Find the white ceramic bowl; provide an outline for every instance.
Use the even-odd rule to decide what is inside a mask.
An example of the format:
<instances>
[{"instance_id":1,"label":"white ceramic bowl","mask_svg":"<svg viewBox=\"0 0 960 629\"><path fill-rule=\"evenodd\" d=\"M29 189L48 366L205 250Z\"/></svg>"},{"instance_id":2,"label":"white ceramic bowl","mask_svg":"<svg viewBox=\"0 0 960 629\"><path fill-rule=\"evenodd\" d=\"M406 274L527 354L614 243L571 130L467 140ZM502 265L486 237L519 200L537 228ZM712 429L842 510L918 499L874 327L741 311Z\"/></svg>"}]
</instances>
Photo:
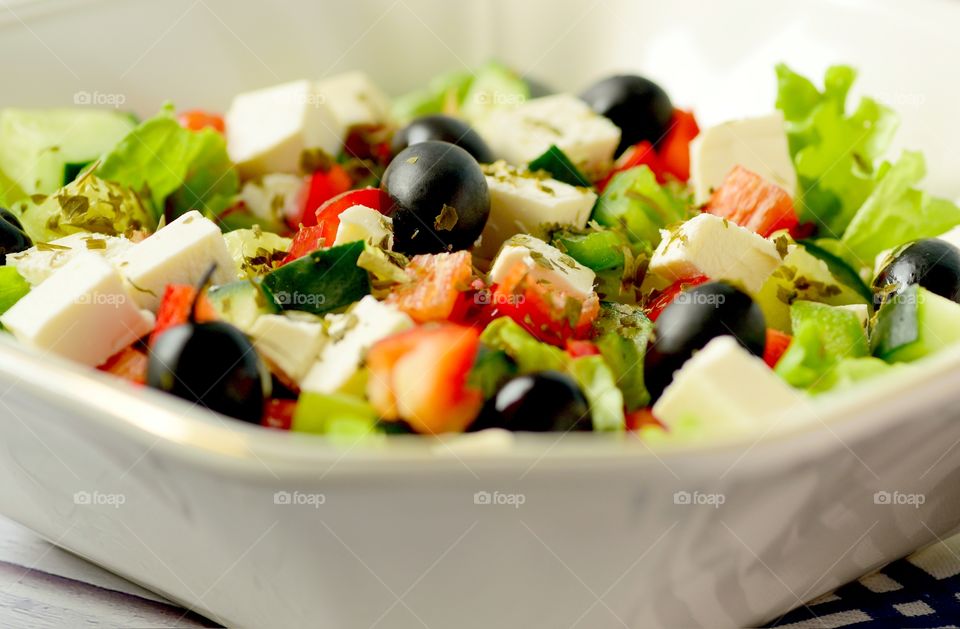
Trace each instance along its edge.
<instances>
[{"instance_id":1,"label":"white ceramic bowl","mask_svg":"<svg viewBox=\"0 0 960 629\"><path fill-rule=\"evenodd\" d=\"M895 374L799 410L766 435L699 448L649 449L638 441L597 435L529 436L501 444L402 438L344 446L310 436L272 432L213 416L176 399L127 385L0 340L0 510L60 545L225 624L246 626L403 627L582 627L586 628L758 624L950 531L960 519L960 347L944 352L907 373ZM0 9L1 105L71 105L77 93L124 96L125 106L147 115L167 98L184 107L222 108L239 89L360 67L396 93L438 73L496 56L560 88L574 90L613 70L639 70L662 82L680 105L693 106L704 123L771 109L774 91L772 65L780 59L814 75L835 60L860 66L863 91L884 97L903 113L902 145L923 149L930 162L930 189L955 196L960 190L951 161L960 133L953 116L956 88L946 68L960 58L960 40L953 36L960 6L946 2L682 2L499 0L469 3L411 0L239 3L223 0L7 2Z\"/></svg>"}]
</instances>

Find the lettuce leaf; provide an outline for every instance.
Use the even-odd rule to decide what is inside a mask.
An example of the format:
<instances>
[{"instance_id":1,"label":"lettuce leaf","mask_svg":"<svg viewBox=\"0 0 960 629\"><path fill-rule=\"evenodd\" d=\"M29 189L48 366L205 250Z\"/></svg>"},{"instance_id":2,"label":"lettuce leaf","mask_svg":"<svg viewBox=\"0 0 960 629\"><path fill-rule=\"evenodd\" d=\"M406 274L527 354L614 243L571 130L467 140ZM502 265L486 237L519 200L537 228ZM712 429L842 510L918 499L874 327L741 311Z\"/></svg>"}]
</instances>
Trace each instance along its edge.
<instances>
[{"instance_id":1,"label":"lettuce leaf","mask_svg":"<svg viewBox=\"0 0 960 629\"><path fill-rule=\"evenodd\" d=\"M603 303L600 316L596 325L600 335L596 342L602 356L610 367L623 394L624 402L629 412L646 406L650 401L650 396L644 382L644 358L649 340L652 334L653 324L643 313L642 308L613 303Z\"/></svg>"},{"instance_id":2,"label":"lettuce leaf","mask_svg":"<svg viewBox=\"0 0 960 629\"><path fill-rule=\"evenodd\" d=\"M601 356L587 356L570 361L569 372L577 382L588 401L590 406L593 429L598 432L621 432L625 431L624 399L610 368Z\"/></svg>"},{"instance_id":3,"label":"lettuce leaf","mask_svg":"<svg viewBox=\"0 0 960 629\"><path fill-rule=\"evenodd\" d=\"M869 98L862 98L856 109L848 115L846 109L847 96L857 74L848 66L831 66L826 72L822 92L808 79L794 72L783 63L776 67L778 82L777 108L784 113L790 150L798 175L800 186L797 202L801 220L816 222L824 236L840 236L872 191L876 181L875 162L889 146L899 121L893 111Z\"/></svg>"},{"instance_id":4,"label":"lettuce leaf","mask_svg":"<svg viewBox=\"0 0 960 629\"><path fill-rule=\"evenodd\" d=\"M509 317L500 317L489 324L484 330L480 338L482 343L491 348L505 352L517 365L520 374L549 370L565 371L569 358L567 354L556 347L540 342Z\"/></svg>"},{"instance_id":5,"label":"lettuce leaf","mask_svg":"<svg viewBox=\"0 0 960 629\"><path fill-rule=\"evenodd\" d=\"M654 247L660 242L660 229L685 220L693 215L689 197L668 186L660 186L650 168L644 165L615 174L594 206L592 217L597 223L611 228L622 227L631 241L648 243Z\"/></svg>"},{"instance_id":6,"label":"lettuce leaf","mask_svg":"<svg viewBox=\"0 0 960 629\"><path fill-rule=\"evenodd\" d=\"M935 237L960 223L960 207L948 200L934 197L913 187L925 176L925 164L923 156L918 152L904 151L895 164L884 163L879 169L877 186L856 213L843 235L842 241L859 259L871 261L881 252L920 238Z\"/></svg>"},{"instance_id":7,"label":"lettuce leaf","mask_svg":"<svg viewBox=\"0 0 960 629\"><path fill-rule=\"evenodd\" d=\"M228 157L224 138L211 128L196 132L182 128L174 117L172 106L166 105L157 116L145 121L132 131L109 153L104 157L96 172L100 178L122 184L134 190L157 219L169 210L167 219L172 219L192 209L198 209L208 216L216 216L230 205L239 188L239 177Z\"/></svg>"}]
</instances>

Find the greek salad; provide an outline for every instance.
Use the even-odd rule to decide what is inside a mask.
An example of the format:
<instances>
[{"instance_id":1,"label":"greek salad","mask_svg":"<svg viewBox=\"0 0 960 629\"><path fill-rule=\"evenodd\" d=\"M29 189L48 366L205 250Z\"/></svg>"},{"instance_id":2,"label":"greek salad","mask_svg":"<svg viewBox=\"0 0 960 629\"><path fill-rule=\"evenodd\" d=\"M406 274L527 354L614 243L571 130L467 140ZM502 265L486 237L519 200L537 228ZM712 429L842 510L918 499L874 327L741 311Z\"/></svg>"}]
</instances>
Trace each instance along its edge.
<instances>
[{"instance_id":1,"label":"greek salad","mask_svg":"<svg viewBox=\"0 0 960 629\"><path fill-rule=\"evenodd\" d=\"M960 339L960 207L923 191L924 157L910 150L884 161L898 121L893 111L870 97L847 103L856 72L844 65L828 68L822 87L781 64L772 113L701 129L693 113L677 106L660 85L638 75L611 75L575 94L557 93L495 61L467 73L450 73L392 101L362 72L291 82L235 95L224 115L164 105L153 118L90 108L0 111L0 325L16 342L167 393L232 418L272 428L332 435L463 432L484 430L637 432L645 439L697 440L741 430L759 430L800 403L921 360Z\"/></svg>"}]
</instances>

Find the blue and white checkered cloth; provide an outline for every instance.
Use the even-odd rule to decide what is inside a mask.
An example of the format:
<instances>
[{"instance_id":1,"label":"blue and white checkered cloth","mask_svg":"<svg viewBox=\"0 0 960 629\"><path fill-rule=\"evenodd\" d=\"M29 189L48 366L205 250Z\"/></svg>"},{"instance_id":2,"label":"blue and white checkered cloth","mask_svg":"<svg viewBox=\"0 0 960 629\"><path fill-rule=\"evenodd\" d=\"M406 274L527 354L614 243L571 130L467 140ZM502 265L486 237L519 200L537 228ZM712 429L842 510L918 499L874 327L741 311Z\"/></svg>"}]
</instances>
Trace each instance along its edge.
<instances>
[{"instance_id":1,"label":"blue and white checkered cloth","mask_svg":"<svg viewBox=\"0 0 960 629\"><path fill-rule=\"evenodd\" d=\"M830 629L842 627L852 627L856 629L905 628L960 628L960 534L886 566L879 571L859 579L790 612L768 626L793 629Z\"/></svg>"}]
</instances>

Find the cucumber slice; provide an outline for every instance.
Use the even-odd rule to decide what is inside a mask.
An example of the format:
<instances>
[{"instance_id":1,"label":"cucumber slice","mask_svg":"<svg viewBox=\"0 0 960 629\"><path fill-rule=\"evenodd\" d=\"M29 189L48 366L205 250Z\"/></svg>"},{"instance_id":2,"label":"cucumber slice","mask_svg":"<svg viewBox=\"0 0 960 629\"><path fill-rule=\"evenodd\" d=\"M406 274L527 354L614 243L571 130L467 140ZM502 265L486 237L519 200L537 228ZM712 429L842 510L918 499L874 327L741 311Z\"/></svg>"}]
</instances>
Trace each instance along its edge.
<instances>
[{"instance_id":1,"label":"cucumber slice","mask_svg":"<svg viewBox=\"0 0 960 629\"><path fill-rule=\"evenodd\" d=\"M462 101L461 113L467 120L477 120L497 109L515 107L530 98L530 90L528 84L515 72L510 68L496 61L491 61L478 68Z\"/></svg>"},{"instance_id":2,"label":"cucumber slice","mask_svg":"<svg viewBox=\"0 0 960 629\"><path fill-rule=\"evenodd\" d=\"M271 299L267 297L256 282L248 280L242 280L210 288L207 292L207 298L222 319L245 331L249 330L259 316L266 314L277 314L279 310Z\"/></svg>"},{"instance_id":3,"label":"cucumber slice","mask_svg":"<svg viewBox=\"0 0 960 629\"><path fill-rule=\"evenodd\" d=\"M873 354L888 362L910 362L934 353L945 346L960 341L960 305L914 284L902 293L886 302L879 311L871 340Z\"/></svg>"},{"instance_id":4,"label":"cucumber slice","mask_svg":"<svg viewBox=\"0 0 960 629\"><path fill-rule=\"evenodd\" d=\"M840 282L853 289L869 303L873 303L873 295L871 290L856 271L842 259L811 241L805 240L799 242L810 254L824 262L829 270Z\"/></svg>"},{"instance_id":5,"label":"cucumber slice","mask_svg":"<svg viewBox=\"0 0 960 629\"><path fill-rule=\"evenodd\" d=\"M345 308L370 293L371 287L368 272L357 266L358 259L365 249L365 242L357 241L310 253L267 274L261 284L265 292L280 309L287 310L297 310L321 314Z\"/></svg>"},{"instance_id":6,"label":"cucumber slice","mask_svg":"<svg viewBox=\"0 0 960 629\"><path fill-rule=\"evenodd\" d=\"M531 172L545 171L554 179L573 186L590 187L591 183L587 178L573 163L560 148L552 144L547 151L529 163L528 167Z\"/></svg>"},{"instance_id":7,"label":"cucumber slice","mask_svg":"<svg viewBox=\"0 0 960 629\"><path fill-rule=\"evenodd\" d=\"M74 179L67 170L76 171L78 165L85 165L95 160L112 148L134 128L135 124L128 115L117 111L90 109L60 109L26 110L10 108L0 112L0 168L21 187L26 194L50 194Z\"/></svg>"},{"instance_id":8,"label":"cucumber slice","mask_svg":"<svg viewBox=\"0 0 960 629\"><path fill-rule=\"evenodd\" d=\"M346 437L361 437L372 432L376 432L377 416L372 406L361 398L349 394L337 393L324 394L313 392L303 392L300 396L292 420L291 431Z\"/></svg>"},{"instance_id":9,"label":"cucumber slice","mask_svg":"<svg viewBox=\"0 0 960 629\"><path fill-rule=\"evenodd\" d=\"M791 317L794 337L786 351L776 365L775 372L793 387L817 390L827 390L837 379L834 373L837 365L847 360L863 358L869 355L869 348L864 329L857 314L845 308L807 301L797 301L791 307Z\"/></svg>"}]
</instances>

